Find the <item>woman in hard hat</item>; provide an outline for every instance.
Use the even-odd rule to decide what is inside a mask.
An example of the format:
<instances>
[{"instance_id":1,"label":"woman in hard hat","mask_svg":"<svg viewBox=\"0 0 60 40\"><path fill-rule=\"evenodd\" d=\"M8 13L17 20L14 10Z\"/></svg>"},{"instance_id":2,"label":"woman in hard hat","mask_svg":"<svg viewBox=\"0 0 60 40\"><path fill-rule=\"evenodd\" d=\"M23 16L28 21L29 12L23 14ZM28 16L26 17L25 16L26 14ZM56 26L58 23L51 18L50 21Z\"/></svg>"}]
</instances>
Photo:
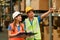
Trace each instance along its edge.
<instances>
[{"instance_id":1,"label":"woman in hard hat","mask_svg":"<svg viewBox=\"0 0 60 40\"><path fill-rule=\"evenodd\" d=\"M25 27L27 32L30 32L37 33L37 34L31 37L26 39L27 40L41 40L41 36L40 27L39 22L40 24L41 20L49 15L49 13L53 11L53 8L50 8L49 11L41 15L42 16L34 17L34 15L33 8L31 7L26 7L26 11L28 18L24 20L26 21L24 21Z\"/></svg>"},{"instance_id":2,"label":"woman in hard hat","mask_svg":"<svg viewBox=\"0 0 60 40\"><path fill-rule=\"evenodd\" d=\"M9 40L24 40L24 38L17 37L13 37L20 33L23 32L24 32L24 24L20 22L22 21L21 13L17 11L15 12L14 12L12 16L14 21L8 26L8 34Z\"/></svg>"}]
</instances>

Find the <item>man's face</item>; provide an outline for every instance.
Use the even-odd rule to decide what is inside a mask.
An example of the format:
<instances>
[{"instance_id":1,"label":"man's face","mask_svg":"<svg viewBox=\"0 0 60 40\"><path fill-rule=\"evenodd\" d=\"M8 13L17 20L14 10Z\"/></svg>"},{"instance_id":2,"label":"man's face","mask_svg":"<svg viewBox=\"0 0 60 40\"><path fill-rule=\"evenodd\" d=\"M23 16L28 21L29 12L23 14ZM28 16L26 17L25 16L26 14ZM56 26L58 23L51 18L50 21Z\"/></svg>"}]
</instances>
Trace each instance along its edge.
<instances>
[{"instance_id":1,"label":"man's face","mask_svg":"<svg viewBox=\"0 0 60 40\"><path fill-rule=\"evenodd\" d=\"M29 13L27 14L29 18L33 18L34 16L34 12L33 11L29 11Z\"/></svg>"}]
</instances>

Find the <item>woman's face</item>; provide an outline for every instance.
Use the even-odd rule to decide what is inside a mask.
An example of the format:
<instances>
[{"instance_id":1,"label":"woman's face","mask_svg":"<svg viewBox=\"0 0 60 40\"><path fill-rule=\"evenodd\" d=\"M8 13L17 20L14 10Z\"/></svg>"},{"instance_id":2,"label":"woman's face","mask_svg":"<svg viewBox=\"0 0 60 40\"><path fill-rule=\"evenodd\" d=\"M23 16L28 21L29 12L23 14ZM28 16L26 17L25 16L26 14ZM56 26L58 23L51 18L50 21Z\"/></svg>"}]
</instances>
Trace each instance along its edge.
<instances>
[{"instance_id":1,"label":"woman's face","mask_svg":"<svg viewBox=\"0 0 60 40\"><path fill-rule=\"evenodd\" d=\"M22 19L21 15L18 15L16 18L17 21L22 21Z\"/></svg>"}]
</instances>

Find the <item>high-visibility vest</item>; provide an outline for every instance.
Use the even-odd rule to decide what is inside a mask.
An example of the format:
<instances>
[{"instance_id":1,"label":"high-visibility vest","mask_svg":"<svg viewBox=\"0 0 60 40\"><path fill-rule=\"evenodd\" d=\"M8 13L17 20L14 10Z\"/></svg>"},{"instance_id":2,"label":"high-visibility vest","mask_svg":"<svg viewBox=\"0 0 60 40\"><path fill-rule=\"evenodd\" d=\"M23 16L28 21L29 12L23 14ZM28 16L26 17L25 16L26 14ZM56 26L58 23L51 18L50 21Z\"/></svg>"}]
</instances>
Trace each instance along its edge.
<instances>
[{"instance_id":1,"label":"high-visibility vest","mask_svg":"<svg viewBox=\"0 0 60 40\"><path fill-rule=\"evenodd\" d=\"M11 22L10 26L12 30L11 29L11 34L14 34L18 32L18 30L16 26L14 31L12 31L14 28L13 22L12 24ZM9 37L9 40L24 40L24 38L16 37ZM24 24L20 25L20 31L23 32L24 32L24 31L23 27L24 29L23 25Z\"/></svg>"},{"instance_id":2,"label":"high-visibility vest","mask_svg":"<svg viewBox=\"0 0 60 40\"><path fill-rule=\"evenodd\" d=\"M25 24L27 33L28 32L31 32L38 33L32 37L36 38L34 39L41 39L40 27L39 25L38 18L36 17L34 17L32 24L32 26L29 20L29 18L25 19Z\"/></svg>"}]
</instances>

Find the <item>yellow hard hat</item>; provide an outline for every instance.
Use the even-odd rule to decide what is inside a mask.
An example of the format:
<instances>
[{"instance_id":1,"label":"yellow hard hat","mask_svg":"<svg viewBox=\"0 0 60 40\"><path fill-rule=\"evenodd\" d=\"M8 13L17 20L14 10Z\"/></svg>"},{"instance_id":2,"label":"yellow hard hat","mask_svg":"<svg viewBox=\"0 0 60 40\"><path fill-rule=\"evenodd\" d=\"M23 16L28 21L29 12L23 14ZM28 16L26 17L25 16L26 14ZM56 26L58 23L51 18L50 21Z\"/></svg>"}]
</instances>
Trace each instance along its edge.
<instances>
[{"instance_id":1,"label":"yellow hard hat","mask_svg":"<svg viewBox=\"0 0 60 40\"><path fill-rule=\"evenodd\" d=\"M30 7L26 7L26 11L25 9L26 13L30 11L31 10L33 10L33 8L29 6Z\"/></svg>"}]
</instances>

